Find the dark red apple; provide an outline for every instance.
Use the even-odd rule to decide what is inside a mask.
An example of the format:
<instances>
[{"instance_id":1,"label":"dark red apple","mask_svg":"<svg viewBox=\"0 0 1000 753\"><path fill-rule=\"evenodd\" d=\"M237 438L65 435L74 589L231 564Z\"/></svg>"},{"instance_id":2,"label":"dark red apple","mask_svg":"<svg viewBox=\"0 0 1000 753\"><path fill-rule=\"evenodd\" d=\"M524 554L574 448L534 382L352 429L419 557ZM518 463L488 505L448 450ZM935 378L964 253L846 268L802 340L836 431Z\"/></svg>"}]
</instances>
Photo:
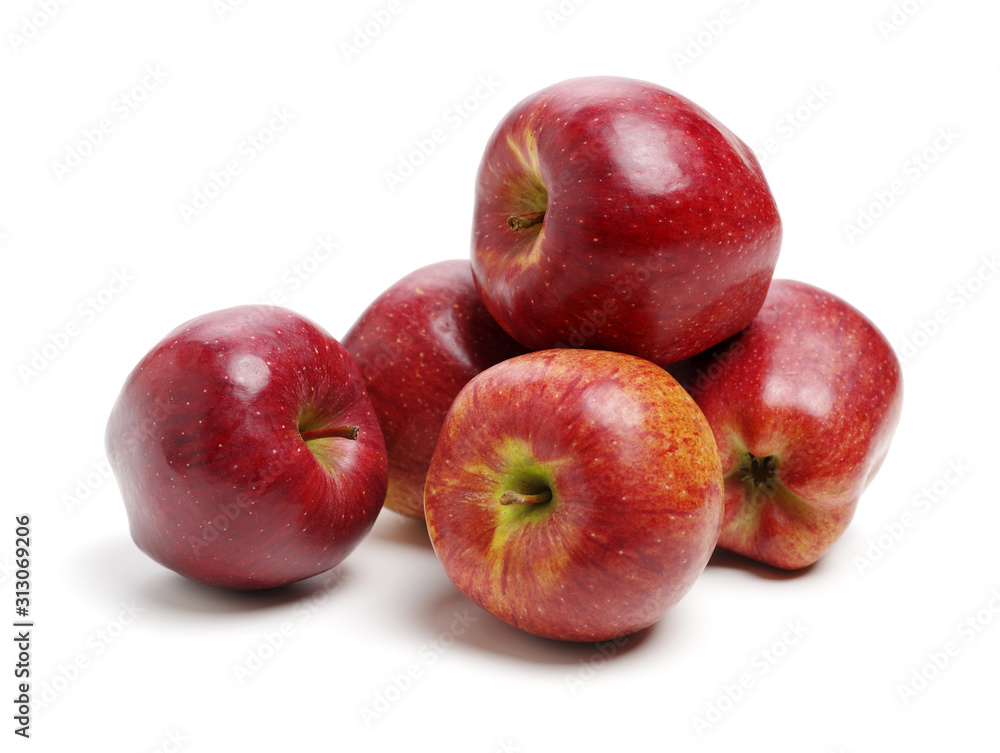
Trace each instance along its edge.
<instances>
[{"instance_id":1,"label":"dark red apple","mask_svg":"<svg viewBox=\"0 0 1000 753\"><path fill-rule=\"evenodd\" d=\"M504 332L485 309L473 281L468 259L437 262L412 272L388 288L364 312L341 341L359 365L385 437L389 466L388 489L384 506L406 516L423 520L423 490L427 469L444 417L461 388L478 372L525 350Z\"/></svg>"},{"instance_id":2,"label":"dark red apple","mask_svg":"<svg viewBox=\"0 0 1000 753\"><path fill-rule=\"evenodd\" d=\"M382 434L356 364L340 343L306 318L277 306L247 305L210 313L180 325L155 346L130 373L114 406L106 430L107 453L125 503L132 536L139 548L159 563L197 582L232 589L260 589L288 584L328 570L340 563L370 530L383 504L387 480L387 461Z\"/></svg>"},{"instance_id":3,"label":"dark red apple","mask_svg":"<svg viewBox=\"0 0 1000 753\"><path fill-rule=\"evenodd\" d=\"M571 641L603 641L629 634L654 624L690 589L714 550L721 520L723 481L712 431L694 402L665 370L639 357L607 351L561 349L529 353L505 361L478 374L460 392L447 415L426 478L425 513L432 544L449 578L466 596L505 622L534 635Z\"/></svg>"},{"instance_id":4,"label":"dark red apple","mask_svg":"<svg viewBox=\"0 0 1000 753\"><path fill-rule=\"evenodd\" d=\"M647 82L615 77L590 77L563 81L525 98L506 115L489 140L479 168L475 196L472 253L473 272L486 307L503 328L527 348L582 347L631 353L665 365L693 356L746 327L762 305L779 253L782 229L775 202L753 151L705 110L672 91Z\"/></svg>"},{"instance_id":5,"label":"dark red apple","mask_svg":"<svg viewBox=\"0 0 1000 753\"><path fill-rule=\"evenodd\" d=\"M816 562L841 536L854 515L860 497L884 461L902 409L901 366L888 340L868 318L842 299L817 287L791 280L773 280L764 306L748 328L732 339L671 369L693 396L711 425L719 448L726 485L725 517L718 546L781 568L798 569Z\"/></svg>"}]
</instances>

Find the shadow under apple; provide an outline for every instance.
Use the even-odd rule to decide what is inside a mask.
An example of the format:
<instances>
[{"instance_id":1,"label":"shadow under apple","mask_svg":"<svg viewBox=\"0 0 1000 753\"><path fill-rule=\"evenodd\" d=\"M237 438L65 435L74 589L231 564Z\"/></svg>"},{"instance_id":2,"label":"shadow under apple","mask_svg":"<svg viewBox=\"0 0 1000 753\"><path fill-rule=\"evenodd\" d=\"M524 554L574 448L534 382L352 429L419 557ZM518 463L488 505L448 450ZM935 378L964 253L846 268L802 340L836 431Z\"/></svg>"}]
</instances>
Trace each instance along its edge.
<instances>
[{"instance_id":1,"label":"shadow under apple","mask_svg":"<svg viewBox=\"0 0 1000 753\"><path fill-rule=\"evenodd\" d=\"M228 590L195 582L157 564L143 555L126 536L96 543L77 563L76 573L84 588L96 591L97 598L114 600L133 599L141 606L189 619L192 614L211 615L248 613L280 608L310 597L337 590L349 576L349 570L342 564L324 573L281 587L251 591Z\"/></svg>"},{"instance_id":2,"label":"shadow under apple","mask_svg":"<svg viewBox=\"0 0 1000 753\"><path fill-rule=\"evenodd\" d=\"M562 641L536 636L509 625L480 607L453 587L443 587L438 595L425 600L419 609L417 616L429 636L428 645L443 652L453 645L459 645L481 652L533 664L574 665L601 657L609 661L627 655L644 643L653 633L660 637L664 631L670 631L670 613L654 625L627 636L600 642L582 642Z\"/></svg>"},{"instance_id":3,"label":"shadow under apple","mask_svg":"<svg viewBox=\"0 0 1000 753\"><path fill-rule=\"evenodd\" d=\"M822 560L800 569L794 570L787 570L755 560L750 557L718 547L713 551L706 568L721 568L744 571L750 574L767 580L786 581L808 576L819 568Z\"/></svg>"},{"instance_id":4,"label":"shadow under apple","mask_svg":"<svg viewBox=\"0 0 1000 753\"><path fill-rule=\"evenodd\" d=\"M379 541L383 541L395 545L402 545L425 550L433 555L433 549L425 521L405 516L383 508L373 527L369 537Z\"/></svg>"},{"instance_id":5,"label":"shadow under apple","mask_svg":"<svg viewBox=\"0 0 1000 753\"><path fill-rule=\"evenodd\" d=\"M282 608L301 601L337 590L349 576L349 569L340 564L334 569L294 583L273 588L247 591L229 590L199 583L165 570L155 581L150 581L145 596L150 602L162 608L178 612L214 615L256 612Z\"/></svg>"}]
</instances>

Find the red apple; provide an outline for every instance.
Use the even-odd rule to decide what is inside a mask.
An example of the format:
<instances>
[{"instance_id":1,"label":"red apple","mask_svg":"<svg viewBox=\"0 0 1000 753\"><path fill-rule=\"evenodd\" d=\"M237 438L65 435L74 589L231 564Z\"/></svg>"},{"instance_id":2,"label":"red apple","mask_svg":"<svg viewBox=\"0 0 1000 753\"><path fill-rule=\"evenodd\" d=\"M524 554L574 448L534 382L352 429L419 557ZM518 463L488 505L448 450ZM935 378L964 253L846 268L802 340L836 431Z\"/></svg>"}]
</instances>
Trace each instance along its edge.
<instances>
[{"instance_id":1,"label":"red apple","mask_svg":"<svg viewBox=\"0 0 1000 753\"><path fill-rule=\"evenodd\" d=\"M525 350L500 328L485 309L473 281L468 259L437 262L412 272L388 288L364 312L341 341L359 365L385 437L389 466L386 508L416 519L423 519L423 492L427 468L445 416L459 390L478 372Z\"/></svg>"},{"instance_id":2,"label":"red apple","mask_svg":"<svg viewBox=\"0 0 1000 753\"><path fill-rule=\"evenodd\" d=\"M559 82L524 99L509 112L491 136L479 167L475 197L472 254L473 271L485 305L502 327L527 348L581 347L629 352L664 366L696 354L745 328L762 305L779 253L782 229L775 202L753 151L704 110L676 93L650 83L615 77L589 77Z\"/></svg>"},{"instance_id":3,"label":"red apple","mask_svg":"<svg viewBox=\"0 0 1000 753\"><path fill-rule=\"evenodd\" d=\"M773 280L765 304L750 326L736 337L672 369L698 403L712 427L719 448L726 485L725 517L718 546L781 568L798 569L816 562L846 530L863 492L883 463L900 415L902 398L901 366L889 342L868 318L837 296L799 281Z\"/></svg>"},{"instance_id":4,"label":"red apple","mask_svg":"<svg viewBox=\"0 0 1000 753\"><path fill-rule=\"evenodd\" d=\"M387 480L387 463L383 436L356 365L344 347L315 324L288 309L252 304L210 313L180 325L155 346L130 373L114 406L105 432L108 455L125 503L132 536L139 548L159 563L197 582L232 589L260 589L288 584L325 571L340 563L370 530L383 503Z\"/></svg>"},{"instance_id":5,"label":"red apple","mask_svg":"<svg viewBox=\"0 0 1000 753\"><path fill-rule=\"evenodd\" d=\"M534 635L571 641L603 641L632 633L655 623L691 588L715 548L722 511L722 477L712 431L694 402L665 370L642 358L606 351L561 349L522 354L481 372L462 389L447 415L426 478L425 513L432 544L449 578L466 596L505 622Z\"/></svg>"}]
</instances>

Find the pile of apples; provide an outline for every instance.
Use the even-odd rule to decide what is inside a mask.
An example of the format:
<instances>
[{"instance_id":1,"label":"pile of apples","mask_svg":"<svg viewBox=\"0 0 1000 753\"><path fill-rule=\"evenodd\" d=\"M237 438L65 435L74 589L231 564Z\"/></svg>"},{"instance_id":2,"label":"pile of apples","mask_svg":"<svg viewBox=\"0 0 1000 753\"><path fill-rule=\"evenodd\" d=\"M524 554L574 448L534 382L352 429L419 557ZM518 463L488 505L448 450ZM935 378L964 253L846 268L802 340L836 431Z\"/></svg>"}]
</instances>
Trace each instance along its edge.
<instances>
[{"instance_id":1,"label":"pile of apples","mask_svg":"<svg viewBox=\"0 0 1000 753\"><path fill-rule=\"evenodd\" d=\"M446 575L466 596L505 622L540 637L602 642L655 624L693 586L717 545L779 568L798 569L816 562L840 537L887 452L902 406L901 370L891 346L872 322L841 298L803 282L772 279L783 231L775 202L754 153L721 123L691 101L650 82L595 76L560 82L524 99L506 115L489 140L477 176L471 258L444 261L410 272L373 301L340 342L308 319L284 308L251 304L210 313L180 325L149 352L129 375L109 419L105 441L137 546L154 560L195 581L231 589L274 588L324 572L340 563L368 533L382 508L423 521Z\"/></svg>"}]
</instances>

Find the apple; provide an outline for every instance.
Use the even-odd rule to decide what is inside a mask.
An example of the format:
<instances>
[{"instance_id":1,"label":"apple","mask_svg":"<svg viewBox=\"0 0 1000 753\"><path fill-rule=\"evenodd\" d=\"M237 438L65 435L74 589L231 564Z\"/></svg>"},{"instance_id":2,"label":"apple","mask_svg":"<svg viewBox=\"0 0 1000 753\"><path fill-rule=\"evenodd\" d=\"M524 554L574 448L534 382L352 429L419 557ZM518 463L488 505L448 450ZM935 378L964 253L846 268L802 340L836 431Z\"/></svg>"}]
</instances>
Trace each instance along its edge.
<instances>
[{"instance_id":1,"label":"apple","mask_svg":"<svg viewBox=\"0 0 1000 753\"><path fill-rule=\"evenodd\" d=\"M210 313L181 324L146 354L128 376L112 410L105 433L108 457L122 494L133 539L140 549L154 560L192 580L223 588L245 590L282 586L326 571L340 563L370 530L383 504L387 481L387 461L383 437L357 366L344 347L313 322L285 308L249 304Z\"/></svg>"},{"instance_id":2,"label":"apple","mask_svg":"<svg viewBox=\"0 0 1000 753\"><path fill-rule=\"evenodd\" d=\"M386 440L389 470L385 507L408 517L423 520L423 492L427 469L444 417L456 395L471 378L489 366L525 351L499 327L484 307L474 284L469 260L454 259L431 264L407 274L372 302L341 341L358 363Z\"/></svg>"},{"instance_id":3,"label":"apple","mask_svg":"<svg viewBox=\"0 0 1000 753\"><path fill-rule=\"evenodd\" d=\"M534 635L567 641L598 642L630 634L654 624L693 586L715 547L721 519L723 483L718 453L710 427L693 401L667 371L642 358L608 351L553 349L516 356L479 373L460 391L447 415L432 458L425 487L425 514L432 545L448 577L464 595L506 623Z\"/></svg>"},{"instance_id":4,"label":"apple","mask_svg":"<svg viewBox=\"0 0 1000 753\"><path fill-rule=\"evenodd\" d=\"M775 202L754 152L706 111L684 97L652 83L617 77L586 77L559 82L527 97L511 109L490 137L479 166L475 194L471 258L475 279L486 307L502 327L528 349L579 347L632 353L664 366L697 354L745 328L762 305L779 253L782 229Z\"/></svg>"},{"instance_id":5,"label":"apple","mask_svg":"<svg viewBox=\"0 0 1000 753\"><path fill-rule=\"evenodd\" d=\"M837 296L801 281L774 280L761 311L747 329L723 344L671 368L700 406L714 432L725 476L725 518L718 542L721 547L783 569L800 569L817 561L846 530L861 496L883 463L900 416L902 401L901 366L888 340L865 315Z\"/></svg>"}]
</instances>

